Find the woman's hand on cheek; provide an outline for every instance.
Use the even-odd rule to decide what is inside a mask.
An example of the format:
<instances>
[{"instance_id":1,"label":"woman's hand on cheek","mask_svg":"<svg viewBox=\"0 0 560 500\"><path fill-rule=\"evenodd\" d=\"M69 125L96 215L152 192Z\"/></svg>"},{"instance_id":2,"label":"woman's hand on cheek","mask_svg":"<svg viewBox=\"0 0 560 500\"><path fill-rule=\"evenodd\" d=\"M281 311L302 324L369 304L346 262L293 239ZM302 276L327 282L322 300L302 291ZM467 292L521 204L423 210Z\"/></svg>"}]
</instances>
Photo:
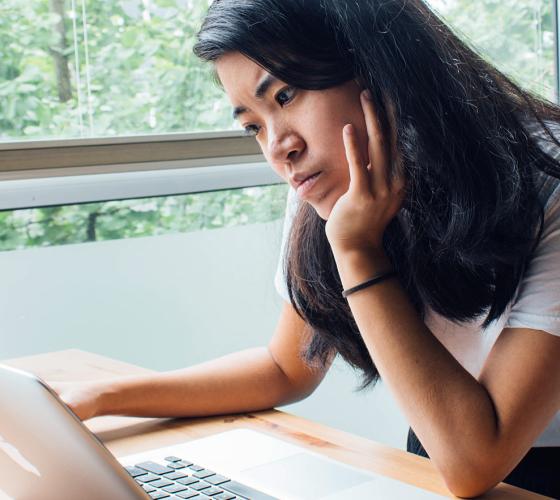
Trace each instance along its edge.
<instances>
[{"instance_id":1,"label":"woman's hand on cheek","mask_svg":"<svg viewBox=\"0 0 560 500\"><path fill-rule=\"evenodd\" d=\"M342 133L349 167L350 179L349 189L334 205L326 225L326 234L334 253L339 254L356 251L383 252L383 234L387 226L401 207L404 195L404 181L401 177L391 178L388 149L391 145L385 141L371 101L362 93L361 99L367 126L369 162L362 158L355 128L351 125L346 125Z\"/></svg>"}]
</instances>

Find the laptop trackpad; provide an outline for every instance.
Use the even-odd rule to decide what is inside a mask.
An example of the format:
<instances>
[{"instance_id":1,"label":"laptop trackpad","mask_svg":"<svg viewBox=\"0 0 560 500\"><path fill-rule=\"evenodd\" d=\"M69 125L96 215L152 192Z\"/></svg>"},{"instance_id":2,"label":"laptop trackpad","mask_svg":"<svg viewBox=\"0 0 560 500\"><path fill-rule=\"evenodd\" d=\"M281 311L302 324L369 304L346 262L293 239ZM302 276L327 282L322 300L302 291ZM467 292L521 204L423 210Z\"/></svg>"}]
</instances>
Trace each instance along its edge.
<instances>
[{"instance_id":1,"label":"laptop trackpad","mask_svg":"<svg viewBox=\"0 0 560 500\"><path fill-rule=\"evenodd\" d=\"M300 453L262 465L243 470L241 476L255 485L261 484L266 486L266 490L277 492L282 499L287 497L313 500L357 485L373 479L371 475L364 474L352 468L304 453Z\"/></svg>"}]
</instances>

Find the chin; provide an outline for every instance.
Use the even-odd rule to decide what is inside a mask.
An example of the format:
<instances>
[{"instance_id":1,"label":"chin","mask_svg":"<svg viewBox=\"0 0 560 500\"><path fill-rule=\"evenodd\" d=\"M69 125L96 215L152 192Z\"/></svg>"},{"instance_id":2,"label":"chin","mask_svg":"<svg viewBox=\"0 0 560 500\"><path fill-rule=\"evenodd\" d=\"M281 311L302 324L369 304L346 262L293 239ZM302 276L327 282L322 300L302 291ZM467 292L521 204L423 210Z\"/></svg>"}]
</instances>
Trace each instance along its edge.
<instances>
[{"instance_id":1,"label":"chin","mask_svg":"<svg viewBox=\"0 0 560 500\"><path fill-rule=\"evenodd\" d=\"M327 203L324 202L327 200L323 200L323 202L315 203L310 203L313 208L319 217L325 221L327 221L334 205Z\"/></svg>"},{"instance_id":2,"label":"chin","mask_svg":"<svg viewBox=\"0 0 560 500\"><path fill-rule=\"evenodd\" d=\"M325 221L329 219L331 212L341 196L348 190L346 189L341 192L335 191L326 191L317 202L311 203L318 216Z\"/></svg>"}]
</instances>

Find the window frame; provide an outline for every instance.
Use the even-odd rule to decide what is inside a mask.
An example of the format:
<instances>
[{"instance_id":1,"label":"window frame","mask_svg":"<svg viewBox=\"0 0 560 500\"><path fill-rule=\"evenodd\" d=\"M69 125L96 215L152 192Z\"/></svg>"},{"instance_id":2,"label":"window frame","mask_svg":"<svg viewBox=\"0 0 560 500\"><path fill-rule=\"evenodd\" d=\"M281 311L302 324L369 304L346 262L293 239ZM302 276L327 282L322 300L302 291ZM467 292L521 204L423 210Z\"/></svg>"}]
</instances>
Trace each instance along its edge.
<instances>
[{"instance_id":1,"label":"window frame","mask_svg":"<svg viewBox=\"0 0 560 500\"><path fill-rule=\"evenodd\" d=\"M239 131L222 131L205 133L170 134L149 136L123 136L112 138L98 138L12 142L0 143L0 180L10 180L40 178L58 176L114 173L177 168L187 168L246 163L264 162L264 158L255 140Z\"/></svg>"},{"instance_id":2,"label":"window frame","mask_svg":"<svg viewBox=\"0 0 560 500\"><path fill-rule=\"evenodd\" d=\"M162 169L146 171L70 176L66 175L57 177L13 180L0 182L0 210L10 211L14 210L104 202L170 196L178 196L197 193L273 185L284 183L266 163L255 162L230 165L221 165L185 168L182 164L178 168Z\"/></svg>"}]
</instances>

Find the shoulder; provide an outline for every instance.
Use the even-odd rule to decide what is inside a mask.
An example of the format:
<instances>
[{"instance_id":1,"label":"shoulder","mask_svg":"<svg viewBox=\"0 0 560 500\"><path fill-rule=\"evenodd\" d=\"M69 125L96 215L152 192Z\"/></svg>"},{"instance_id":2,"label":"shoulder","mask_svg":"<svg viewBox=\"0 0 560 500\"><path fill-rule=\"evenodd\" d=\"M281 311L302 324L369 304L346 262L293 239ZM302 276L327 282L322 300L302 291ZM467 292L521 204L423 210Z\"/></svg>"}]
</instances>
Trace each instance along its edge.
<instances>
[{"instance_id":1,"label":"shoulder","mask_svg":"<svg viewBox=\"0 0 560 500\"><path fill-rule=\"evenodd\" d=\"M560 123L555 121L545 120L544 123L548 130L545 130L541 124L534 120L525 123L525 129L535 140L540 149L548 155L556 160L560 163ZM545 221L551 217L558 216L560 201L560 179L540 170L535 170L535 182L538 192L539 200L545 212Z\"/></svg>"},{"instance_id":2,"label":"shoulder","mask_svg":"<svg viewBox=\"0 0 560 500\"><path fill-rule=\"evenodd\" d=\"M560 267L558 263L560 259L560 180L545 174L541 178L541 183L539 195L544 211L543 229L536 247L527 265L512 305L507 326L515 328L529 328L545 331L560 336Z\"/></svg>"}]
</instances>

